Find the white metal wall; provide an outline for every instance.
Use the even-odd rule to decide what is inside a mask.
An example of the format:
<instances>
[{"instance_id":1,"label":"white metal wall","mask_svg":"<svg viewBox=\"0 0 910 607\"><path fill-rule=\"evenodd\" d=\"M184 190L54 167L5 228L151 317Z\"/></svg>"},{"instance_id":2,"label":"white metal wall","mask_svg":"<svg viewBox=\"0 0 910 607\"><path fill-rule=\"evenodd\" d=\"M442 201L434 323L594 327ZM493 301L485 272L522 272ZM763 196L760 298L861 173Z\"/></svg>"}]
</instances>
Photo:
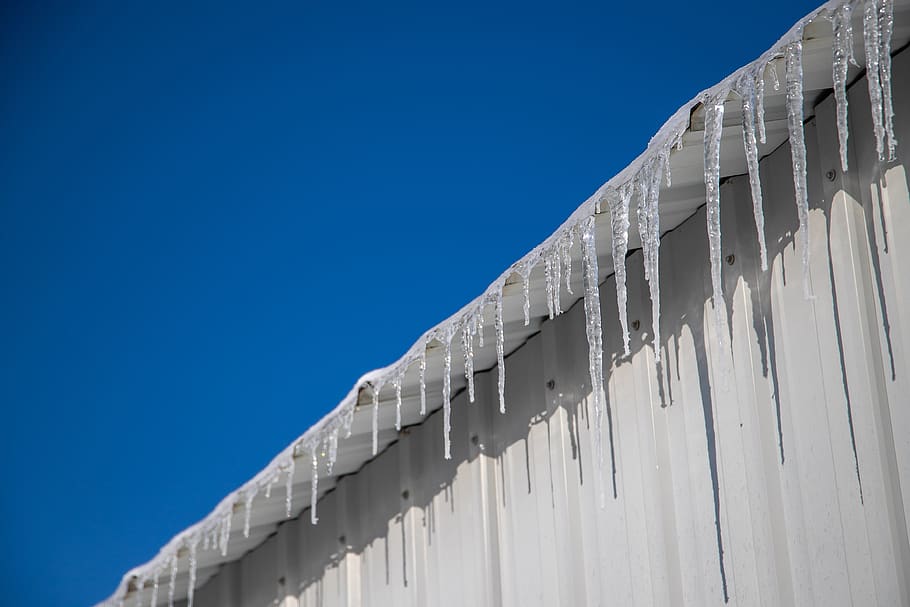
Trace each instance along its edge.
<instances>
[{"instance_id":1,"label":"white metal wall","mask_svg":"<svg viewBox=\"0 0 910 607\"><path fill-rule=\"evenodd\" d=\"M497 414L495 371L477 375L478 402L470 406L463 393L453 400L453 460L442 459L441 416L434 415L321 499L317 527L306 516L286 523L262 545L222 570L195 595L201 607L436 605L703 605L728 603L738 605L910 605L910 363L910 203L905 162L877 167L864 80L850 89L851 173L840 175L832 98L824 100L807 126L814 300L803 299L801 262L793 244L797 223L787 145L762 160L770 270L760 272L747 177L736 177L722 184L724 268L734 365L721 353L713 332L704 209L662 239L661 251L663 368L656 370L648 333L650 308L639 252L628 258L630 320L638 321L631 359L622 360L612 278L602 286L609 410L604 466L599 472L592 451L584 312L581 303L551 323L507 360L507 415ZM910 146L910 52L894 59L897 139ZM722 145L742 145L736 136Z\"/></svg>"}]
</instances>

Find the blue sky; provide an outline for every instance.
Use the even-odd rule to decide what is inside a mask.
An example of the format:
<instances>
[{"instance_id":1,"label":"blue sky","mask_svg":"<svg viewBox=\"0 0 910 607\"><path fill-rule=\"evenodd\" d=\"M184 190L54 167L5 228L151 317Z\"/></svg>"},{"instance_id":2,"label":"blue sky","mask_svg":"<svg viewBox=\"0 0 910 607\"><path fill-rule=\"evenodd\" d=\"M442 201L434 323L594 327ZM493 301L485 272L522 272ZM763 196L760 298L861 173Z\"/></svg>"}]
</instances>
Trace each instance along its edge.
<instances>
[{"instance_id":1,"label":"blue sky","mask_svg":"<svg viewBox=\"0 0 910 607\"><path fill-rule=\"evenodd\" d=\"M108 596L126 570L149 559L172 535L196 521L338 402L363 372L395 361L423 331L453 313L559 225L582 200L638 154L663 121L681 104L767 48L815 3L776 0L757 3L526 3L190 3L4 3L0 9L0 276L0 582L7 604L89 605Z\"/></svg>"}]
</instances>

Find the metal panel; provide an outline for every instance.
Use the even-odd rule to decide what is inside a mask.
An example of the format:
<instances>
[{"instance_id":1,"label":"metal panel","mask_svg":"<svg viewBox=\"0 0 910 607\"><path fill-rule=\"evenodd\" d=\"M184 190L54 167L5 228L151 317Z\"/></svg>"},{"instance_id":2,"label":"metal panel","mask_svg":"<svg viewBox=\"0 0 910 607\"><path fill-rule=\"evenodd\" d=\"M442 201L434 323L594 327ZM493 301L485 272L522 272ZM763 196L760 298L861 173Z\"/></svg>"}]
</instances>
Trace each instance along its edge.
<instances>
[{"instance_id":1,"label":"metal panel","mask_svg":"<svg viewBox=\"0 0 910 607\"><path fill-rule=\"evenodd\" d=\"M850 89L850 173L840 173L832 98L821 100L806 127L811 208L811 301L803 298L801 262L793 240L798 227L787 144L762 159L770 269L760 271L747 177L732 177L722 185L725 292L730 328L728 352L714 327L703 208L662 239L663 366L656 366L649 339L650 311L639 251L628 258L630 321L637 321L631 358L622 358L612 277L602 285L608 406L603 465L594 456L583 305L549 322L507 358L507 414L498 414L495 369L477 375L477 402L469 405L464 390L453 399L453 460L441 459L441 417L438 413L402 433L386 451L338 483L321 501L317 527L302 518L280 526L272 538L218 572L197 594L197 605L289 606L462 605L706 605L910 605L910 363L910 215L906 163L877 164L864 80ZM910 53L901 53L894 61L897 138L910 143Z\"/></svg>"}]
</instances>

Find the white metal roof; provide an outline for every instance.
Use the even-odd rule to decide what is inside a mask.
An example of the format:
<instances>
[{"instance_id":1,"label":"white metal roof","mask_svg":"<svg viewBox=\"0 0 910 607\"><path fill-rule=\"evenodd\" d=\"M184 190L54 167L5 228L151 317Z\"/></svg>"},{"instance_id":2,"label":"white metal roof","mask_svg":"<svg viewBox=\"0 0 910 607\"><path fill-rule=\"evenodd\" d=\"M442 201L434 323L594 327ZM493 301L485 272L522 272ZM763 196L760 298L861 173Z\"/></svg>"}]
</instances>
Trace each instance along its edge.
<instances>
[{"instance_id":1,"label":"white metal roof","mask_svg":"<svg viewBox=\"0 0 910 607\"><path fill-rule=\"evenodd\" d=\"M812 13L758 59L684 105L652 139L648 149L576 210L554 235L507 270L487 292L428 333L426 378L428 415L442 406L443 347L431 338L441 327L450 326L482 303L490 304L489 293L503 287L504 350L507 356L538 331L548 314L543 263L536 264L530 278L531 299L530 324L524 325L522 278L516 271L524 261L542 261L541 252L558 238L562 230L589 215L607 185L618 185L631 178L647 158L650 151L683 133L682 147L671 154L672 188L662 184L659 201L661 232L673 230L705 203L703 130L705 116L700 102L707 94L723 93L746 68L770 60L784 80L783 47L797 36L802 25L805 116L808 120L818 100L832 91L832 29L823 12L843 2L830 2ZM116 604L126 596L135 596L138 579L144 581L143 604L148 604L154 572L160 575L159 603L166 602L172 555L178 554L175 598L187 597L190 569L187 556L190 537L212 535L215 544L225 513L230 512L230 532L225 555L218 549L203 549L206 540L201 539L197 551L196 588L203 586L224 563L236 560L268 538L286 518L285 468L293 455L295 463L291 517L295 517L310 507L311 483L310 447L329 429L343 427L344 419L354 405L350 437L339 439L336 463L329 475L321 458L318 488L319 496L332 489L339 477L358 471L372 456L372 394L368 386L403 364L424 343L422 339L397 364L366 374L339 405L274 459L272 463L245 485L225 498L208 517L176 536L151 562L127 573L115 594L104 604ZM742 141L740 99L731 94L727 99L721 149L721 178L747 173ZM768 143L759 146L760 156L766 155L788 139L784 85L777 91L768 77L765 88L765 118ZM402 384L402 427L420 423L418 365L410 364L404 374ZM399 436L395 428L396 403L394 390L389 382L381 393L378 424L379 453ZM485 346L473 348L475 373L497 366L493 305L486 305L484 315ZM612 273L609 214L596 215L600 280ZM896 0L894 8L893 49L900 49L910 41L910 0ZM452 395L466 387L461 349L456 334L452 360ZM863 64L862 9L854 11L854 44L856 61ZM253 487L260 487L251 508L249 537L244 537L245 495ZM582 272L578 268L572 275L574 297L563 296L564 310L582 295ZM581 267L581 252L578 245L571 250L574 268ZM632 220L630 251L641 246ZM849 67L848 83L857 79L863 68ZM614 318L604 318L605 331L619 326ZM275 482L267 500L265 485Z\"/></svg>"}]
</instances>

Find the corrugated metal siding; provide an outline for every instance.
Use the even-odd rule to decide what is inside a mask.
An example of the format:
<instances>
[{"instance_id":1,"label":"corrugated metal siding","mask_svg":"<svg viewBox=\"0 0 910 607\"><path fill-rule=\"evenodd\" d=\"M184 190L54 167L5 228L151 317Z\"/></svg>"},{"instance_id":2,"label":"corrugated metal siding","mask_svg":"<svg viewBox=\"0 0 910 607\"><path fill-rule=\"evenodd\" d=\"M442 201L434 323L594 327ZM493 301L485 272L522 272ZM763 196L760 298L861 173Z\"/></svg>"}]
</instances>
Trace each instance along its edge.
<instances>
[{"instance_id":1,"label":"corrugated metal siding","mask_svg":"<svg viewBox=\"0 0 910 607\"><path fill-rule=\"evenodd\" d=\"M628 258L630 320L638 322L631 359L622 359L612 278L602 286L609 410L602 474L594 461L583 305L552 321L507 359L507 415L497 414L495 371L477 375L477 403L469 405L463 392L453 400L453 460L442 460L441 415L434 415L357 472L344 478L320 502L318 527L298 518L281 525L276 534L238 561L227 565L197 592L197 605L287 606L416 605L697 605L729 603L739 605L910 605L910 363L910 206L905 162L877 166L864 80L850 89L851 173L840 175L832 98L821 101L806 128L811 211L811 279L815 300L803 298L801 261L793 243L797 225L787 144L761 161L771 269L760 272L747 177L735 177L722 184L724 268L733 362L719 347L712 320L704 209L663 238L661 252L663 367L656 367L649 343L650 307L639 251ZM910 145L910 52L894 58L896 123L898 140Z\"/></svg>"}]
</instances>

